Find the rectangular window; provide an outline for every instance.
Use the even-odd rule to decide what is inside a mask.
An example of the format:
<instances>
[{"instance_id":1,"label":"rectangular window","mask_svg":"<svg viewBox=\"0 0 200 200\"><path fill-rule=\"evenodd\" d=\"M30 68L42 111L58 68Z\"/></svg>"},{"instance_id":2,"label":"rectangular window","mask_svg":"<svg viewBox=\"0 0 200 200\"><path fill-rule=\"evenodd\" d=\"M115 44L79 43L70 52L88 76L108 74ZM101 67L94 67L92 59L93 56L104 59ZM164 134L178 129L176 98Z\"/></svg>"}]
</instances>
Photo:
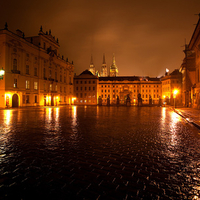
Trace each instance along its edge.
<instances>
[{"instance_id":1,"label":"rectangular window","mask_svg":"<svg viewBox=\"0 0 200 200\"><path fill-rule=\"evenodd\" d=\"M82 93L80 93L80 98L82 98Z\"/></svg>"},{"instance_id":2,"label":"rectangular window","mask_svg":"<svg viewBox=\"0 0 200 200\"><path fill-rule=\"evenodd\" d=\"M66 87L64 87L64 93L66 93Z\"/></svg>"},{"instance_id":3,"label":"rectangular window","mask_svg":"<svg viewBox=\"0 0 200 200\"><path fill-rule=\"evenodd\" d=\"M57 85L55 85L55 91L57 91Z\"/></svg>"},{"instance_id":4,"label":"rectangular window","mask_svg":"<svg viewBox=\"0 0 200 200\"><path fill-rule=\"evenodd\" d=\"M64 75L64 83L66 83L66 77Z\"/></svg>"},{"instance_id":5,"label":"rectangular window","mask_svg":"<svg viewBox=\"0 0 200 200\"><path fill-rule=\"evenodd\" d=\"M60 92L62 92L62 86L60 86Z\"/></svg>"},{"instance_id":6,"label":"rectangular window","mask_svg":"<svg viewBox=\"0 0 200 200\"><path fill-rule=\"evenodd\" d=\"M87 87L85 87L85 92L87 89Z\"/></svg>"},{"instance_id":7,"label":"rectangular window","mask_svg":"<svg viewBox=\"0 0 200 200\"><path fill-rule=\"evenodd\" d=\"M62 82L62 75L60 75L60 82Z\"/></svg>"},{"instance_id":8,"label":"rectangular window","mask_svg":"<svg viewBox=\"0 0 200 200\"><path fill-rule=\"evenodd\" d=\"M30 84L29 80L26 80L26 89L30 89Z\"/></svg>"},{"instance_id":9,"label":"rectangular window","mask_svg":"<svg viewBox=\"0 0 200 200\"><path fill-rule=\"evenodd\" d=\"M34 71L34 76L37 76L37 68L35 66Z\"/></svg>"},{"instance_id":10,"label":"rectangular window","mask_svg":"<svg viewBox=\"0 0 200 200\"><path fill-rule=\"evenodd\" d=\"M78 91L78 87L76 87L77 92Z\"/></svg>"},{"instance_id":11,"label":"rectangular window","mask_svg":"<svg viewBox=\"0 0 200 200\"><path fill-rule=\"evenodd\" d=\"M29 103L29 95L26 95L26 103Z\"/></svg>"},{"instance_id":12,"label":"rectangular window","mask_svg":"<svg viewBox=\"0 0 200 200\"><path fill-rule=\"evenodd\" d=\"M26 74L29 74L29 65L26 65Z\"/></svg>"},{"instance_id":13,"label":"rectangular window","mask_svg":"<svg viewBox=\"0 0 200 200\"><path fill-rule=\"evenodd\" d=\"M17 79L14 79L14 86L13 84L14 88L17 88Z\"/></svg>"},{"instance_id":14,"label":"rectangular window","mask_svg":"<svg viewBox=\"0 0 200 200\"><path fill-rule=\"evenodd\" d=\"M46 70L47 69L43 68L43 77L46 78Z\"/></svg>"},{"instance_id":15,"label":"rectangular window","mask_svg":"<svg viewBox=\"0 0 200 200\"><path fill-rule=\"evenodd\" d=\"M17 70L17 59L13 59L13 70Z\"/></svg>"},{"instance_id":16,"label":"rectangular window","mask_svg":"<svg viewBox=\"0 0 200 200\"><path fill-rule=\"evenodd\" d=\"M52 84L49 85L49 90L52 91Z\"/></svg>"},{"instance_id":17,"label":"rectangular window","mask_svg":"<svg viewBox=\"0 0 200 200\"><path fill-rule=\"evenodd\" d=\"M57 81L57 72L55 72L55 81Z\"/></svg>"},{"instance_id":18,"label":"rectangular window","mask_svg":"<svg viewBox=\"0 0 200 200\"><path fill-rule=\"evenodd\" d=\"M38 82L34 82L34 90L38 90Z\"/></svg>"},{"instance_id":19,"label":"rectangular window","mask_svg":"<svg viewBox=\"0 0 200 200\"><path fill-rule=\"evenodd\" d=\"M95 87L93 87L93 90L95 90Z\"/></svg>"},{"instance_id":20,"label":"rectangular window","mask_svg":"<svg viewBox=\"0 0 200 200\"><path fill-rule=\"evenodd\" d=\"M35 103L37 103L37 95L35 95Z\"/></svg>"},{"instance_id":21,"label":"rectangular window","mask_svg":"<svg viewBox=\"0 0 200 200\"><path fill-rule=\"evenodd\" d=\"M50 70L49 70L49 77L50 79L52 75L52 71Z\"/></svg>"}]
</instances>

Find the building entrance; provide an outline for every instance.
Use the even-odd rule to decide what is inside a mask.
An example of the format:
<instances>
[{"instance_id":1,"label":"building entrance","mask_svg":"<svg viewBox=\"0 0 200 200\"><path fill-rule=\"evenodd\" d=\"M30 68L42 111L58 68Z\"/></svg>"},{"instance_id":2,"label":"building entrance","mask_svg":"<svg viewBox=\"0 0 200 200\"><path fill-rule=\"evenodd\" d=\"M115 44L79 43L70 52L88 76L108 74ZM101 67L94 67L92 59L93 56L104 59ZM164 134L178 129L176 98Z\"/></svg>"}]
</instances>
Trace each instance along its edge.
<instances>
[{"instance_id":1,"label":"building entrance","mask_svg":"<svg viewBox=\"0 0 200 200\"><path fill-rule=\"evenodd\" d=\"M15 93L12 97L12 107L18 107L18 95L16 94Z\"/></svg>"}]
</instances>

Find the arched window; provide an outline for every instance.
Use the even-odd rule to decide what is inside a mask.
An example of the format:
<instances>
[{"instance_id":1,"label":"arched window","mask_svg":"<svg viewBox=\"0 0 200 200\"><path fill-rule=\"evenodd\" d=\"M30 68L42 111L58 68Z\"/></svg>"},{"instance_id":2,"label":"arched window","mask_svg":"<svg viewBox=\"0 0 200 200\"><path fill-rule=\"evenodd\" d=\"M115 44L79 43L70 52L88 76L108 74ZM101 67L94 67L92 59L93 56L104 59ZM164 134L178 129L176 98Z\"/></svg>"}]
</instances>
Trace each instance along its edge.
<instances>
[{"instance_id":1,"label":"arched window","mask_svg":"<svg viewBox=\"0 0 200 200\"><path fill-rule=\"evenodd\" d=\"M13 70L17 70L17 59L13 59Z\"/></svg>"}]
</instances>

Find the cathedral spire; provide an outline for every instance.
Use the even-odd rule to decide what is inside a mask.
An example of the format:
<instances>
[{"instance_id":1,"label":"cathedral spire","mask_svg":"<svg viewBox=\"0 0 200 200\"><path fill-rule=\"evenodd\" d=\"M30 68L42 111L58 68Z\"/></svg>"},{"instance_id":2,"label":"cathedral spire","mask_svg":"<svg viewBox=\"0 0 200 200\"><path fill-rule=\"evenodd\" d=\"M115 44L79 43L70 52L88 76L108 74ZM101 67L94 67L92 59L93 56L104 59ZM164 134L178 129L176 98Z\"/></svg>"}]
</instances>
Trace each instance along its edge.
<instances>
[{"instance_id":1,"label":"cathedral spire","mask_svg":"<svg viewBox=\"0 0 200 200\"><path fill-rule=\"evenodd\" d=\"M94 76L96 74L95 67L93 61L93 56L91 54L91 59L89 69L89 70Z\"/></svg>"},{"instance_id":2,"label":"cathedral spire","mask_svg":"<svg viewBox=\"0 0 200 200\"><path fill-rule=\"evenodd\" d=\"M113 54L112 65L111 64L110 71L110 76L112 77L116 77L118 74L118 69L116 65L114 52Z\"/></svg>"},{"instance_id":3,"label":"cathedral spire","mask_svg":"<svg viewBox=\"0 0 200 200\"><path fill-rule=\"evenodd\" d=\"M113 52L113 59L112 64L115 65L115 56Z\"/></svg>"},{"instance_id":4,"label":"cathedral spire","mask_svg":"<svg viewBox=\"0 0 200 200\"><path fill-rule=\"evenodd\" d=\"M105 58L105 52L103 55L103 62L101 68L101 76L103 77L107 77L107 68Z\"/></svg>"}]
</instances>

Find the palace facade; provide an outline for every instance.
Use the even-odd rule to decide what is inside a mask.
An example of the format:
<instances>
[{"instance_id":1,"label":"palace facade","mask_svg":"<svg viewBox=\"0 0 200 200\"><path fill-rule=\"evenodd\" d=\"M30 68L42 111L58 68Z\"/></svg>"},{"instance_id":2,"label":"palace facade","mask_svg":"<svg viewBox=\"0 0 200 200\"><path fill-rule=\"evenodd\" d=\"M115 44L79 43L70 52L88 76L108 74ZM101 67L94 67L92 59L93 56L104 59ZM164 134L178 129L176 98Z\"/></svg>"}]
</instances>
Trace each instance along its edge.
<instances>
[{"instance_id":1,"label":"palace facade","mask_svg":"<svg viewBox=\"0 0 200 200\"><path fill-rule=\"evenodd\" d=\"M0 31L0 69L6 73L0 78L0 107L16 107L44 105L44 106L53 105L71 104L73 95L73 77L74 69L73 62L70 63L69 61L59 54L59 43L51 33L51 31L44 33L41 26L38 36L26 37L22 31L18 30L14 33L9 30L7 24L5 24L5 28Z\"/></svg>"},{"instance_id":2,"label":"palace facade","mask_svg":"<svg viewBox=\"0 0 200 200\"><path fill-rule=\"evenodd\" d=\"M77 97L73 104L82 105L95 105L99 104L104 105L113 105L118 104L123 105L127 103L127 99L129 99L131 105L139 105L138 99L141 99L142 104L148 105L146 104L156 105L160 104L162 100L162 83L160 78L156 78L135 76L118 76L118 68L116 65L115 58L114 54L113 57L112 64L108 71L105 60L105 55L103 55L103 63L101 69L101 75L96 71L93 63L93 58L91 58L89 69L84 71L79 75L74 77L74 95Z\"/></svg>"}]
</instances>

